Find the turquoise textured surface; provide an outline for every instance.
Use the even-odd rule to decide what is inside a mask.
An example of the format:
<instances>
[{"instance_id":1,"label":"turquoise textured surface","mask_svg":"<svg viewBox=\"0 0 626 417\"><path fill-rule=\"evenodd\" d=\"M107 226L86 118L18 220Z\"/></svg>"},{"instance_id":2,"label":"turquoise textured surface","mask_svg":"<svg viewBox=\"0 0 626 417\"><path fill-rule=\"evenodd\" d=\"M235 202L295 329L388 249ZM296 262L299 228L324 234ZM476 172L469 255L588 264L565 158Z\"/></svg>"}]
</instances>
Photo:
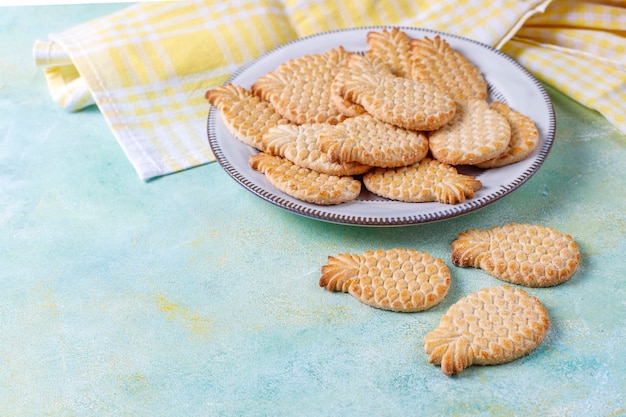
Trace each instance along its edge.
<instances>
[{"instance_id":1,"label":"turquoise textured surface","mask_svg":"<svg viewBox=\"0 0 626 417\"><path fill-rule=\"evenodd\" d=\"M0 8L0 297L0 416L412 416L617 416L626 414L626 259L626 138L599 116L549 87L558 122L553 150L539 171L516 191L481 210L450 220L417 226L377 228L330 224L295 215L262 201L233 181L216 162L146 183L140 182L96 107L72 115L57 108L48 95L42 71L33 65L31 51L33 40L124 6L119 4L11 7ZM459 269L450 263L450 244L459 232L469 228L485 228L509 222L540 223L573 235L583 254L578 271L568 283L552 288L527 290L541 300L550 314L551 326L545 341L533 353L507 365L469 368L457 377L446 377L423 354L423 339L450 305L469 292L502 283L477 269ZM450 293L440 305L421 313L401 314L372 309L348 295L328 292L318 287L320 270L328 255L394 247L416 248L445 259L453 272Z\"/></svg>"}]
</instances>

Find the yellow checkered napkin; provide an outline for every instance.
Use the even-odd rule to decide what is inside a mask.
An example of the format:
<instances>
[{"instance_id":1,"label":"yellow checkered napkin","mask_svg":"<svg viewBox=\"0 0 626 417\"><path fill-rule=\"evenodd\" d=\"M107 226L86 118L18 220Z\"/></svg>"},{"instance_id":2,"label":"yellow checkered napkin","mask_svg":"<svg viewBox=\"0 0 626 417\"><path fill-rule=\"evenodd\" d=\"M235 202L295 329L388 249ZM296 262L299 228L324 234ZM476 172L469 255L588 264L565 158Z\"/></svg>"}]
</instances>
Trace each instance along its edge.
<instances>
[{"instance_id":1,"label":"yellow checkered napkin","mask_svg":"<svg viewBox=\"0 0 626 417\"><path fill-rule=\"evenodd\" d=\"M220 0L183 1L139 3L117 12L52 35L34 44L35 63L43 67L52 97L63 108L74 111L96 103L140 177L145 180L214 161L206 135L206 120L209 108L204 98L205 91L224 82L240 66L281 44L299 37L334 29L378 25L414 26L439 30L464 36L497 47L508 47L508 51L532 69L539 53L546 49L545 43L521 37L509 42L514 35L527 29L523 25L527 20L540 19L551 0L467 0L461 1L401 0L385 2L373 0L319 1L273 0L241 0L232 2ZM549 69L541 68L535 74L546 74L545 80L559 87L562 75L554 65L548 65ZM594 57L595 51L585 51Z\"/></svg>"},{"instance_id":2,"label":"yellow checkered napkin","mask_svg":"<svg viewBox=\"0 0 626 417\"><path fill-rule=\"evenodd\" d=\"M555 87L567 95L590 108L597 110L619 129L626 134L626 0L594 0L586 1L554 0L543 14L534 16L502 47L503 51L513 57L542 81Z\"/></svg>"}]
</instances>

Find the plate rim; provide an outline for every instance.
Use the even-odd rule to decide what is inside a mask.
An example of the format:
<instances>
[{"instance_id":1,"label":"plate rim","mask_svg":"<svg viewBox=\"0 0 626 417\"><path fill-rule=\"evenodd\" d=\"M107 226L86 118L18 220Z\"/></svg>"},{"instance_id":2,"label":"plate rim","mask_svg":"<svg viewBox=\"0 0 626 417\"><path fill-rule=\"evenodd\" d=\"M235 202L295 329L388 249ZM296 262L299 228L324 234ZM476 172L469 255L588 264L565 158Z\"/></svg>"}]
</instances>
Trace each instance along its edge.
<instances>
[{"instance_id":1,"label":"plate rim","mask_svg":"<svg viewBox=\"0 0 626 417\"><path fill-rule=\"evenodd\" d=\"M543 143L535 159L524 172L486 196L470 199L455 205L441 205L442 209L433 213L420 213L402 216L383 216L349 215L328 211L334 206L313 205L308 207L306 202L290 201L280 196L281 192L277 189L270 192L247 177L228 161L223 152L215 132L216 119L218 112L214 106L210 107L207 119L207 134L210 146L218 163L233 179L250 192L263 200L290 212L309 218L332 223L359 226L402 226L423 224L441 221L465 215L485 207L499 200L514 191L530 179L544 163L554 143L556 127L556 115L552 101L547 91L538 79L517 61L500 50L479 41L454 34L432 29L411 26L391 25L356 27L344 28L321 32L290 40L267 51L258 57L238 67L222 85L233 83L244 72L267 57L291 46L317 38L355 31L363 32L389 30L396 28L403 31L417 31L434 36L440 36L474 44L500 56L516 67L539 92L548 110L547 118L548 126ZM409 203L413 204L429 204L427 203ZM367 202L373 205L377 202Z\"/></svg>"}]
</instances>

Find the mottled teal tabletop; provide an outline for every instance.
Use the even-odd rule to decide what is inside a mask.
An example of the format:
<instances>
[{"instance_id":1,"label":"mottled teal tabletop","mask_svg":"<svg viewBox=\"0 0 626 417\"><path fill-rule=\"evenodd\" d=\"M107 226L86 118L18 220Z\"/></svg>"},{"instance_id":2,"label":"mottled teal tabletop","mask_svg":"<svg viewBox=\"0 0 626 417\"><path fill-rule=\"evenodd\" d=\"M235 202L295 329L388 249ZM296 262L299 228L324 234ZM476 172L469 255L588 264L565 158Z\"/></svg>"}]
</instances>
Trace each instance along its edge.
<instances>
[{"instance_id":1,"label":"mottled teal tabletop","mask_svg":"<svg viewBox=\"0 0 626 417\"><path fill-rule=\"evenodd\" d=\"M96 107L72 114L60 110L49 97L42 70L34 66L31 55L33 40L120 8L122 4L0 7L0 416L573 416L617 416L626 414L626 138L600 116L547 86L556 111L557 129L553 150L537 173L516 191L485 208L453 219L415 226L379 228L331 224L289 213L258 198L233 181L216 162L146 183L138 178ZM510 222L540 223L573 235L583 254L578 271L568 283L552 288L527 290L545 303L552 324L544 342L533 353L507 365L470 368L457 377L445 377L438 366L428 364L422 340L454 302L470 291L502 283L478 270L452 267L449 245L460 231ZM402 246L423 250L446 260L452 271L451 291L441 304L423 313L402 314L373 309L348 296L327 292L318 286L320 270L328 255Z\"/></svg>"}]
</instances>

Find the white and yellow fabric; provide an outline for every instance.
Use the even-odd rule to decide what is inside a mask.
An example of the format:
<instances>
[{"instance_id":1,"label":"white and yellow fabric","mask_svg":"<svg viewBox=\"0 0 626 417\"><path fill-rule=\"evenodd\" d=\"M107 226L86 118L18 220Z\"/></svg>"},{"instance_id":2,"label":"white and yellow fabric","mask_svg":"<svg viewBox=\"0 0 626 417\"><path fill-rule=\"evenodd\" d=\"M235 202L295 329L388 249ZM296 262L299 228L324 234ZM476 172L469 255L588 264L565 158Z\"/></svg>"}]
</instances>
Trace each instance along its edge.
<instances>
[{"instance_id":1,"label":"white and yellow fabric","mask_svg":"<svg viewBox=\"0 0 626 417\"><path fill-rule=\"evenodd\" d=\"M205 91L224 82L238 67L283 43L300 37L334 29L378 25L414 26L439 30L467 37L502 49L519 61L539 78L587 106L597 110L626 133L626 86L625 53L626 1L506 0L467 0L455 1L403 0L384 2L373 0L319 1L272 0L185 0L137 3L113 14L90 21L35 42L33 52L36 65L43 66L52 98L67 111L75 111L96 103L140 178L146 180L214 161L206 135L206 120L209 108L204 98Z\"/></svg>"}]
</instances>

